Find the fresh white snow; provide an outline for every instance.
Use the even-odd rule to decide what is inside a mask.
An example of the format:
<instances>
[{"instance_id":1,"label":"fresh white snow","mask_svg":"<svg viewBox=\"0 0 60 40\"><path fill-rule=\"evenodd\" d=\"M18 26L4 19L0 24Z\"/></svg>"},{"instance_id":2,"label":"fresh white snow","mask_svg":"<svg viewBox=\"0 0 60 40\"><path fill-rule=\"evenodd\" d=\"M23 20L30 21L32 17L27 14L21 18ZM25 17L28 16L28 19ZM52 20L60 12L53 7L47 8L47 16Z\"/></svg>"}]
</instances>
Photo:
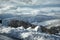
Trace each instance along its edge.
<instances>
[{"instance_id":1,"label":"fresh white snow","mask_svg":"<svg viewBox=\"0 0 60 40\"><path fill-rule=\"evenodd\" d=\"M38 25L36 28L31 30L31 28L25 29L22 27L15 28L7 27L6 28L4 27L0 29L0 33L4 33L9 35L10 36L21 39L23 38L25 40L60 40L60 36L52 35L44 33L40 33L42 32L35 30L38 29ZM28 31L28 29L29 29L29 30Z\"/></svg>"}]
</instances>

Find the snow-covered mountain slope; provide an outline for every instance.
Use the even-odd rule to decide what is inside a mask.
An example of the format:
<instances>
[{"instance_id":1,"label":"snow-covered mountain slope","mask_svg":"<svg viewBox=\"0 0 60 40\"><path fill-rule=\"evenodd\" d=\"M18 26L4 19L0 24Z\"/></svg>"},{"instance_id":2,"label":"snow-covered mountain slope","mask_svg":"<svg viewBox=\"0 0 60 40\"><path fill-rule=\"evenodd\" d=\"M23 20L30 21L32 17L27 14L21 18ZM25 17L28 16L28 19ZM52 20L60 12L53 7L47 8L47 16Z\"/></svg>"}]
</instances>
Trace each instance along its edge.
<instances>
[{"instance_id":1,"label":"snow-covered mountain slope","mask_svg":"<svg viewBox=\"0 0 60 40\"><path fill-rule=\"evenodd\" d=\"M60 26L60 19L54 19L56 20L52 20L45 22L49 25L47 25L48 27L47 28L55 27Z\"/></svg>"},{"instance_id":2,"label":"snow-covered mountain slope","mask_svg":"<svg viewBox=\"0 0 60 40\"><path fill-rule=\"evenodd\" d=\"M57 19L53 20L45 21L45 23L49 26L60 26L60 19Z\"/></svg>"},{"instance_id":3,"label":"snow-covered mountain slope","mask_svg":"<svg viewBox=\"0 0 60 40\"><path fill-rule=\"evenodd\" d=\"M50 20L42 22L41 23L42 25L46 24L44 25L51 25L49 26L55 25L56 26L60 26L59 23L60 25L60 19L52 19L54 20Z\"/></svg>"},{"instance_id":4,"label":"snow-covered mountain slope","mask_svg":"<svg viewBox=\"0 0 60 40\"><path fill-rule=\"evenodd\" d=\"M48 28L60 26L60 19L55 19L51 20L45 21L38 23L39 22L31 23L37 25L42 25L47 27Z\"/></svg>"},{"instance_id":5,"label":"snow-covered mountain slope","mask_svg":"<svg viewBox=\"0 0 60 40\"><path fill-rule=\"evenodd\" d=\"M9 26L8 28L5 28L4 27L2 29L0 29L0 33L5 33L5 34L8 34L10 37L18 38L18 39L23 39L23 40L60 40L60 36L57 36L57 35L50 35L45 33L41 33L40 31L36 31L36 28L38 30L38 28L37 28L38 26L35 28L35 29L30 29L29 27L28 29L25 29L23 27L18 27L18 28L10 28ZM29 29L29 30L28 30ZM40 30L40 29L39 29ZM6 38L6 37L5 38ZM8 38L9 39L9 38Z\"/></svg>"},{"instance_id":6,"label":"snow-covered mountain slope","mask_svg":"<svg viewBox=\"0 0 60 40\"><path fill-rule=\"evenodd\" d=\"M47 25L47 28L50 28L54 26L60 26L60 0L0 0L0 21L1 19L3 24L0 25L0 33L4 34L2 33L9 35L11 37L17 38L20 39L22 38L24 40L60 40L60 36L51 34L42 33L40 27L39 26L41 25L45 25L43 26ZM37 27L33 29L30 27L26 29L22 28L24 27L12 28L4 25L8 24L8 23L11 19L15 19L20 20L27 21L33 24L38 25L40 25L38 26ZM0 40L5 40L3 39L10 40L14 40L14 39L1 35L0 36ZM2 27L2 25L3 25L3 26ZM2 37L3 37L3 38L2 39Z\"/></svg>"},{"instance_id":7,"label":"snow-covered mountain slope","mask_svg":"<svg viewBox=\"0 0 60 40\"><path fill-rule=\"evenodd\" d=\"M0 34L0 40L16 40L18 39L14 39L6 36Z\"/></svg>"}]
</instances>

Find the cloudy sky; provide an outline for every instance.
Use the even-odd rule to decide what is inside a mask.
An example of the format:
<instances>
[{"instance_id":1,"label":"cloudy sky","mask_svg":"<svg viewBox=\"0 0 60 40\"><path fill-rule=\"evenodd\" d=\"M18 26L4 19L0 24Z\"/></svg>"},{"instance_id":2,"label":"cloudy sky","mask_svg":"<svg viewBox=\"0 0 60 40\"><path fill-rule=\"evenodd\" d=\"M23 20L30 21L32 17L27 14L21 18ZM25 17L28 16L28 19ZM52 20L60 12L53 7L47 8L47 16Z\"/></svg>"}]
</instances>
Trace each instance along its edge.
<instances>
[{"instance_id":1,"label":"cloudy sky","mask_svg":"<svg viewBox=\"0 0 60 40\"><path fill-rule=\"evenodd\" d=\"M54 15L55 14L59 14L60 12L60 0L0 0L0 14L6 13L10 13L14 14L15 13L19 15L20 14L35 14L35 15L39 13L41 12L39 11L48 12L48 13L47 12L46 15L48 14L50 15L52 14ZM57 12L56 13L52 13L54 12L50 13L52 10ZM44 14L45 16L45 14L46 13L44 13L40 13L43 14ZM44 8L39 8L42 7Z\"/></svg>"}]
</instances>

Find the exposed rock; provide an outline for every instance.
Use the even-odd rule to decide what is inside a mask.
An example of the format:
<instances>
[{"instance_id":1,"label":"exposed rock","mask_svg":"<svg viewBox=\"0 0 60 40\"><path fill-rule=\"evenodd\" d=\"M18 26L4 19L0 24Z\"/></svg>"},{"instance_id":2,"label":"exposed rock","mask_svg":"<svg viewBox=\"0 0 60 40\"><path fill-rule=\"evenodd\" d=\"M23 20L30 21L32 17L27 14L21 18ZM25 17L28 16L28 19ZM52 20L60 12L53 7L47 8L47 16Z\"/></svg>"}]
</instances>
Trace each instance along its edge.
<instances>
[{"instance_id":1,"label":"exposed rock","mask_svg":"<svg viewBox=\"0 0 60 40\"><path fill-rule=\"evenodd\" d=\"M0 23L2 23L2 20L0 20Z\"/></svg>"},{"instance_id":2,"label":"exposed rock","mask_svg":"<svg viewBox=\"0 0 60 40\"><path fill-rule=\"evenodd\" d=\"M59 33L60 29L60 27L50 27L52 28L48 29L47 28L42 26L41 28L42 32L46 33L53 34Z\"/></svg>"},{"instance_id":3,"label":"exposed rock","mask_svg":"<svg viewBox=\"0 0 60 40\"><path fill-rule=\"evenodd\" d=\"M50 34L54 34L59 33L59 31L55 29L48 29L47 33L48 32Z\"/></svg>"},{"instance_id":4,"label":"exposed rock","mask_svg":"<svg viewBox=\"0 0 60 40\"><path fill-rule=\"evenodd\" d=\"M15 27L16 28L22 26L26 29L26 28L30 27L35 28L35 25L32 24L28 22L16 20L12 20L10 21L8 26Z\"/></svg>"},{"instance_id":5,"label":"exposed rock","mask_svg":"<svg viewBox=\"0 0 60 40\"><path fill-rule=\"evenodd\" d=\"M48 29L42 26L41 27L41 31L46 33L47 30Z\"/></svg>"}]
</instances>

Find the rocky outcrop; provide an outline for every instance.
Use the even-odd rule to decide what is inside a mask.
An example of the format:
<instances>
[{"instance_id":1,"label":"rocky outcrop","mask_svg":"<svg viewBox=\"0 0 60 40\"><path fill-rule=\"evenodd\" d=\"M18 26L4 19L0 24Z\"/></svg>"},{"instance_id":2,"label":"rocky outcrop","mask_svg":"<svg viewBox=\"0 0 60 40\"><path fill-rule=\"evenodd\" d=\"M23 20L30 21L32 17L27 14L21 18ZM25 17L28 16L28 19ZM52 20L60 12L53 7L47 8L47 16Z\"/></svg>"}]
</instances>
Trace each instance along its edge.
<instances>
[{"instance_id":1,"label":"rocky outcrop","mask_svg":"<svg viewBox=\"0 0 60 40\"><path fill-rule=\"evenodd\" d=\"M49 28L51 29L47 29L47 28L42 26L41 28L42 32L52 34L56 34L60 32L60 26L54 27Z\"/></svg>"},{"instance_id":2,"label":"rocky outcrop","mask_svg":"<svg viewBox=\"0 0 60 40\"><path fill-rule=\"evenodd\" d=\"M35 25L34 25L28 22L16 20L12 20L10 21L8 26L16 28L19 27L23 26L25 29L29 27L34 28L37 26ZM54 27L52 27L49 29L44 26L40 26L41 28L40 29L42 32L52 34L56 34L60 32L60 26Z\"/></svg>"},{"instance_id":3,"label":"rocky outcrop","mask_svg":"<svg viewBox=\"0 0 60 40\"><path fill-rule=\"evenodd\" d=\"M18 27L23 26L26 30L26 28L30 27L34 28L36 26L28 22L16 20L11 20L8 25L9 26L17 28Z\"/></svg>"}]
</instances>

